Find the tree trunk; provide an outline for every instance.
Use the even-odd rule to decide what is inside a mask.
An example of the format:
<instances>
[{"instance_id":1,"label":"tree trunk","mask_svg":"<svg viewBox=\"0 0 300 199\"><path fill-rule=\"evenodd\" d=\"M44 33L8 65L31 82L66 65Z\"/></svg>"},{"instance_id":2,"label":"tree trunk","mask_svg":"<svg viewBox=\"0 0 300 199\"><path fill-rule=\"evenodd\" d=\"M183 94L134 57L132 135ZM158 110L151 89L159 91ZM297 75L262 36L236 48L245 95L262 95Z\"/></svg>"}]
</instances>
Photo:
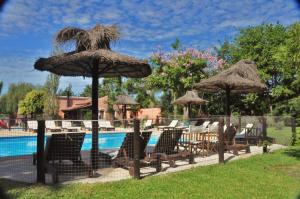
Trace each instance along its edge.
<instances>
[{"instance_id":1,"label":"tree trunk","mask_svg":"<svg viewBox=\"0 0 300 199\"><path fill-rule=\"evenodd\" d=\"M175 103L173 112L174 118L177 118L178 112L178 107ZM175 92L173 91L172 90L173 100L174 101L175 101L177 97Z\"/></svg>"}]
</instances>

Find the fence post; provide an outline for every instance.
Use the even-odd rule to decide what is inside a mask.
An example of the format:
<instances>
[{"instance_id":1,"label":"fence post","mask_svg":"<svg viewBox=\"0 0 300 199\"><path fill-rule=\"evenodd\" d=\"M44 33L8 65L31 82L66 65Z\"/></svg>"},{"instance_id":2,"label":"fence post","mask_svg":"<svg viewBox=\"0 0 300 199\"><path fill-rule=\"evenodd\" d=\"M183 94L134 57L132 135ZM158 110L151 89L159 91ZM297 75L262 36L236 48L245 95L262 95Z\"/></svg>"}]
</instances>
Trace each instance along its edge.
<instances>
[{"instance_id":1,"label":"fence post","mask_svg":"<svg viewBox=\"0 0 300 199\"><path fill-rule=\"evenodd\" d=\"M134 140L133 144L134 154L134 178L139 179L140 179L140 138L139 140L140 132L140 121L138 119L134 119Z\"/></svg>"},{"instance_id":2,"label":"fence post","mask_svg":"<svg viewBox=\"0 0 300 199\"><path fill-rule=\"evenodd\" d=\"M296 135L296 131L295 118L293 117L291 118L291 122L292 136L292 143L291 144L292 146L295 145L296 139L297 139Z\"/></svg>"},{"instance_id":3,"label":"fence post","mask_svg":"<svg viewBox=\"0 0 300 199\"><path fill-rule=\"evenodd\" d=\"M241 132L242 131L241 124L241 116L239 116L238 119L238 132Z\"/></svg>"},{"instance_id":4,"label":"fence post","mask_svg":"<svg viewBox=\"0 0 300 199\"><path fill-rule=\"evenodd\" d=\"M224 124L224 118L222 117L220 117L219 120L218 136L219 145L218 149L219 157L219 163L224 163L224 134L223 130Z\"/></svg>"},{"instance_id":5,"label":"fence post","mask_svg":"<svg viewBox=\"0 0 300 199\"><path fill-rule=\"evenodd\" d=\"M262 120L262 128L263 144L263 153L267 153L267 128L266 119L263 115Z\"/></svg>"},{"instance_id":6,"label":"fence post","mask_svg":"<svg viewBox=\"0 0 300 199\"><path fill-rule=\"evenodd\" d=\"M45 120L38 120L37 138L37 175L37 182L40 183L45 183L45 179L44 164L44 149L45 131Z\"/></svg>"}]
</instances>

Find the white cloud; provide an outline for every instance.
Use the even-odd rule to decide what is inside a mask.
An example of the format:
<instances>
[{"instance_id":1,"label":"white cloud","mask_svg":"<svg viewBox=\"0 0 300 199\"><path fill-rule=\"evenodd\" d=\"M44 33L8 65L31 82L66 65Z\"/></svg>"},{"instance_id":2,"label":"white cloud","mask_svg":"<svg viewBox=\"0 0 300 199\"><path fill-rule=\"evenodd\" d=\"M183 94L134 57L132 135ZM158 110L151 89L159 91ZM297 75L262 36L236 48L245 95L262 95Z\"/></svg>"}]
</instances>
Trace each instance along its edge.
<instances>
[{"instance_id":1,"label":"white cloud","mask_svg":"<svg viewBox=\"0 0 300 199\"><path fill-rule=\"evenodd\" d=\"M287 25L300 20L300 13L295 2L283 0L272 1L268 0L237 1L219 0L191 0L187 1L173 0L163 0L159 1L147 0L142 1L94 0L59 0L33 0L29 1L23 0L9 1L0 16L0 41L11 40L11 45L0 47L2 51L10 46L10 50L14 50L14 37L21 37L27 34L43 36L50 43L42 45L47 49L30 49L28 53L25 48L20 54L12 53L8 57L1 52L0 59L0 69L8 74L0 73L0 79L4 79L8 82L29 81L42 84L47 73L32 71L34 61L37 57L48 56L52 39L51 35L64 26L79 26L83 28L89 28L97 23L116 24L121 26L122 40L113 46L114 50L141 58L145 58L159 45L166 49L177 36L184 41L186 46L193 46L201 48L213 47L225 38L231 38L236 33L238 28L268 22L279 22ZM62 87L70 82L78 89L82 89L82 86L90 82L81 78L62 78ZM39 43L40 41L32 41Z\"/></svg>"}]
</instances>

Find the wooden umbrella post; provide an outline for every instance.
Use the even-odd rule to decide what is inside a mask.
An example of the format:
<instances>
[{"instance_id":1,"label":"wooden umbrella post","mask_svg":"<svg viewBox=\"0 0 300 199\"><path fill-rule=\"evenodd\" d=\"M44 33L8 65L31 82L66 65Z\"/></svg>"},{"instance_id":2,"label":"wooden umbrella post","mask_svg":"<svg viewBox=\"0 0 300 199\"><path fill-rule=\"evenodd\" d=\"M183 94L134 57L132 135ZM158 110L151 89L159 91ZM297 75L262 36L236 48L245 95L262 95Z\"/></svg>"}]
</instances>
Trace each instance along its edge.
<instances>
[{"instance_id":1,"label":"wooden umbrella post","mask_svg":"<svg viewBox=\"0 0 300 199\"><path fill-rule=\"evenodd\" d=\"M133 143L134 157L134 171L133 175L135 179L140 179L140 137L139 139L140 133L140 122L139 120L135 118L134 121L134 139Z\"/></svg>"},{"instance_id":2,"label":"wooden umbrella post","mask_svg":"<svg viewBox=\"0 0 300 199\"><path fill-rule=\"evenodd\" d=\"M227 86L225 91L226 93L225 105L226 107L225 106L226 115L229 116L230 116L230 88L228 87Z\"/></svg>"},{"instance_id":3,"label":"wooden umbrella post","mask_svg":"<svg viewBox=\"0 0 300 199\"><path fill-rule=\"evenodd\" d=\"M92 120L92 142L91 157L91 161L93 170L96 170L98 165L97 164L98 154L99 150L98 141L98 89L99 83L98 68L98 64L94 64L93 72L92 77Z\"/></svg>"},{"instance_id":4,"label":"wooden umbrella post","mask_svg":"<svg viewBox=\"0 0 300 199\"><path fill-rule=\"evenodd\" d=\"M218 138L219 145L218 146L219 159L219 163L224 163L224 135L223 131L225 130L223 130L224 124L224 118L222 117L220 117L219 120Z\"/></svg>"}]
</instances>

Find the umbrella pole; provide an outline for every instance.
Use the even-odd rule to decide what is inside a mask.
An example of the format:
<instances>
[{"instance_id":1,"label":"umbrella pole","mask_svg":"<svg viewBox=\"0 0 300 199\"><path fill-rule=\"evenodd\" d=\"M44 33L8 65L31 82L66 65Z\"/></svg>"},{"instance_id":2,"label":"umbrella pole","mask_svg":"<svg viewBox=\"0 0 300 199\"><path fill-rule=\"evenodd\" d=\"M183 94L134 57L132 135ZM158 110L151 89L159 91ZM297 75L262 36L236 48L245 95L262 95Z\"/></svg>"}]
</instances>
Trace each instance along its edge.
<instances>
[{"instance_id":1,"label":"umbrella pole","mask_svg":"<svg viewBox=\"0 0 300 199\"><path fill-rule=\"evenodd\" d=\"M230 88L227 87L225 91L226 91L225 105L226 107L225 106L226 110L226 115L229 116L230 116Z\"/></svg>"},{"instance_id":2,"label":"umbrella pole","mask_svg":"<svg viewBox=\"0 0 300 199\"><path fill-rule=\"evenodd\" d=\"M91 157L91 161L93 170L97 169L97 160L99 148L98 145L98 89L99 83L98 68L98 64L95 64L93 69L92 80L92 121L93 119L92 126L92 142Z\"/></svg>"}]
</instances>

